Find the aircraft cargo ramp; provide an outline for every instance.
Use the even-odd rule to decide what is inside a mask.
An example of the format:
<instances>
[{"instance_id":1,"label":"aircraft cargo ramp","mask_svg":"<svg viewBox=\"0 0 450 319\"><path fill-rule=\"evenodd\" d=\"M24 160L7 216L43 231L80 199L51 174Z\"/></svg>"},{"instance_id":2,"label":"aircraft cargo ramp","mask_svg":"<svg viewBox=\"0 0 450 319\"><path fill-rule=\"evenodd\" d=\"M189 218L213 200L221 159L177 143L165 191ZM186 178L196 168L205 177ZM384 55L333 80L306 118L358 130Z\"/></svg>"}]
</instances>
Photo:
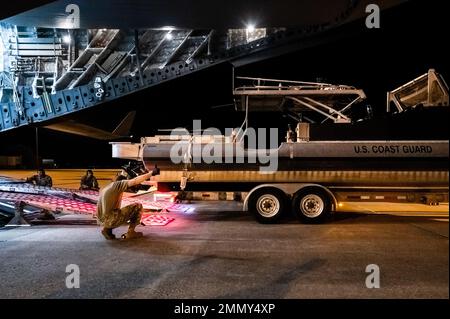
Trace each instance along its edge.
<instances>
[{"instance_id":1,"label":"aircraft cargo ramp","mask_svg":"<svg viewBox=\"0 0 450 319\"><path fill-rule=\"evenodd\" d=\"M353 23L362 24L366 14L364 8L368 1L340 1L326 14L334 16L322 20L293 23L294 19L285 18L285 25L279 25L280 21L273 21L267 26L234 26L231 19L230 25L223 29L202 26L203 17L194 25L181 28L155 26L154 20L146 20L146 26L139 18L142 13L136 12L136 28L121 29L121 21L105 20L106 29L93 25L95 19L83 19L80 28L63 28L57 25L47 25L51 19L37 18L52 11L60 1L53 4L0 21L1 39L5 58L0 73L0 132L28 125L44 125L48 121L88 108L96 106L135 92L226 62L239 66L323 43L342 36ZM383 11L397 5L402 1L386 1L380 6ZM36 25L23 25L34 20ZM224 23L226 15L219 20ZM239 10L239 5L232 10Z\"/></svg>"}]
</instances>

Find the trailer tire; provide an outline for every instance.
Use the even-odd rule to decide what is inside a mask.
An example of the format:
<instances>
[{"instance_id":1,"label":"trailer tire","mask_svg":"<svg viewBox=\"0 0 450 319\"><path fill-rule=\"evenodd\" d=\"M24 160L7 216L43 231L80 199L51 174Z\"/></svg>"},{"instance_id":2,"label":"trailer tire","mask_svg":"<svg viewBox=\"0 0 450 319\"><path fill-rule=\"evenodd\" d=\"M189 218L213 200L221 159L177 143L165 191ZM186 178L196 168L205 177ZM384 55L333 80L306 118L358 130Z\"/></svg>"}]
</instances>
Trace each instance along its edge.
<instances>
[{"instance_id":1,"label":"trailer tire","mask_svg":"<svg viewBox=\"0 0 450 319\"><path fill-rule=\"evenodd\" d=\"M263 188L257 190L250 196L248 204L249 211L254 215L258 222L265 224L272 224L278 222L282 216L285 210L287 201L285 193L278 189L274 188Z\"/></svg>"},{"instance_id":2,"label":"trailer tire","mask_svg":"<svg viewBox=\"0 0 450 319\"><path fill-rule=\"evenodd\" d=\"M331 213L331 209L332 205L330 196L322 189L314 187L309 187L301 190L296 193L293 198L292 205L293 210L301 222L305 223L314 224L323 223L329 217Z\"/></svg>"}]
</instances>

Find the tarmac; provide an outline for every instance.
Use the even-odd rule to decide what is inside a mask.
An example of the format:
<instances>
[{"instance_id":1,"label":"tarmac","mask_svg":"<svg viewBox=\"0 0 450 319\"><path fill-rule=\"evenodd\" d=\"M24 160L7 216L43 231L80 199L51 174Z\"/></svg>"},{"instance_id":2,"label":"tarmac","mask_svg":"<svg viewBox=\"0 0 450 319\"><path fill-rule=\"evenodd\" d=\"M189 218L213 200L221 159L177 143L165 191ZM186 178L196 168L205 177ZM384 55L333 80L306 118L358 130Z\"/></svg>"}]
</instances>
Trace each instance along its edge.
<instances>
[{"instance_id":1,"label":"tarmac","mask_svg":"<svg viewBox=\"0 0 450 319\"><path fill-rule=\"evenodd\" d=\"M205 202L190 203L192 210L169 214L176 219L165 226L137 226L145 233L141 239L106 241L100 233L100 227L92 225L43 225L13 228L0 228L0 298L228 298L232 299L265 298L283 299L340 298L449 298L449 224L448 204L429 206L416 204L345 203L344 212L337 213L329 222L319 225L305 225L290 217L275 225L258 224L251 215L241 210L243 204L236 202ZM68 288L66 284L71 273L69 264L79 268L79 288ZM379 288L368 288L366 282L372 268L375 264L379 270ZM127 229L123 227L114 231L118 236Z\"/></svg>"}]
</instances>

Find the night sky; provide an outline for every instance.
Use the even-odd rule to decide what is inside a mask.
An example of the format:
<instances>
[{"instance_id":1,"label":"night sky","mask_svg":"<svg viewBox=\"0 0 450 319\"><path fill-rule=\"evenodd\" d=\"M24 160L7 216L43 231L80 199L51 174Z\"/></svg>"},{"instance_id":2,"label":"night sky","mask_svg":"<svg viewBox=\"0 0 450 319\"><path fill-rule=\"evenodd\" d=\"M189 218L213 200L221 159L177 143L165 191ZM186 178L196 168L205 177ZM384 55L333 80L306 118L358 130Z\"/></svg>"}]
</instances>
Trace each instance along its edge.
<instances>
[{"instance_id":1,"label":"night sky","mask_svg":"<svg viewBox=\"0 0 450 319\"><path fill-rule=\"evenodd\" d=\"M318 77L329 83L353 85L364 90L375 112L382 113L385 109L386 92L434 68L450 82L450 68L448 49L448 19L444 9L425 1L414 1L381 16L381 30L365 29L363 22L355 29L355 34L331 43L277 57L235 69L235 75L306 81L315 81ZM232 107L214 107L232 102L232 69L230 64L223 64L212 68L168 82L74 115L74 119L112 131L129 110L136 110L137 114L132 133L136 137L157 134L157 128L192 127L192 119L202 119L203 127L214 126L220 128L240 126L244 114L235 112ZM111 167L119 165L120 161L111 159L111 147L107 142L39 129L40 152L41 158L53 158L60 167ZM13 155L19 153L23 155L25 164L34 165L35 128L26 127L0 134L0 154ZM287 127L288 121L277 113L250 115L250 125L256 127Z\"/></svg>"}]
</instances>

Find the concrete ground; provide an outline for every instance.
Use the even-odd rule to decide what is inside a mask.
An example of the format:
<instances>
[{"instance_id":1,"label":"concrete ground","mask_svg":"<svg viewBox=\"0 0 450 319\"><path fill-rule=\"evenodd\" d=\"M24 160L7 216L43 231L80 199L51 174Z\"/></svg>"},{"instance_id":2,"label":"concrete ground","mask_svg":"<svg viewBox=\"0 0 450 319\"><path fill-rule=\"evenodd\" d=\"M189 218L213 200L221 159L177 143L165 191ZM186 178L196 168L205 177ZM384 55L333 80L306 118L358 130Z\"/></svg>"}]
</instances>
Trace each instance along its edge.
<instances>
[{"instance_id":1,"label":"concrete ground","mask_svg":"<svg viewBox=\"0 0 450 319\"><path fill-rule=\"evenodd\" d=\"M101 235L98 227L86 225L55 225L0 229L0 298L449 298L449 275L448 204L435 207L420 205L398 205L349 203L343 207L347 212L339 212L330 222L320 225L306 225L289 218L276 225L260 225L249 215L240 211L240 204L235 202L204 202L195 204L195 212L171 214L177 219L166 226L153 226L139 227L145 234L144 238L127 241L106 241ZM66 288L66 266L74 263L80 268L80 289ZM380 270L380 288L368 289L365 284L368 264L377 264ZM122 228L114 231L119 234L126 230Z\"/></svg>"}]
</instances>

